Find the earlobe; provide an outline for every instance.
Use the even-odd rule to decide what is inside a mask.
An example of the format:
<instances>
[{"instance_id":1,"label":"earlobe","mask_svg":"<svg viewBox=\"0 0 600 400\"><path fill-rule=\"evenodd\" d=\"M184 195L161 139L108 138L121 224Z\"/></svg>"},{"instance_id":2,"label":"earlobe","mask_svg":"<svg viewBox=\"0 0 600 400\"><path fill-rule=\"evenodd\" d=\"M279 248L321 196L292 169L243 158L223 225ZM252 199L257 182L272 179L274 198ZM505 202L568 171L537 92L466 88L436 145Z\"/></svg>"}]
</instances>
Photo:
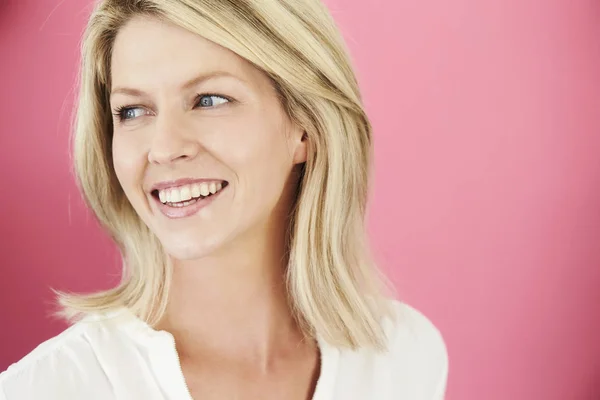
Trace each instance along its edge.
<instances>
[{"instance_id":1,"label":"earlobe","mask_svg":"<svg viewBox=\"0 0 600 400\"><path fill-rule=\"evenodd\" d=\"M299 143L297 144L294 155L294 164L299 164L303 163L307 161L307 151L309 143L308 140L308 135L304 132Z\"/></svg>"}]
</instances>

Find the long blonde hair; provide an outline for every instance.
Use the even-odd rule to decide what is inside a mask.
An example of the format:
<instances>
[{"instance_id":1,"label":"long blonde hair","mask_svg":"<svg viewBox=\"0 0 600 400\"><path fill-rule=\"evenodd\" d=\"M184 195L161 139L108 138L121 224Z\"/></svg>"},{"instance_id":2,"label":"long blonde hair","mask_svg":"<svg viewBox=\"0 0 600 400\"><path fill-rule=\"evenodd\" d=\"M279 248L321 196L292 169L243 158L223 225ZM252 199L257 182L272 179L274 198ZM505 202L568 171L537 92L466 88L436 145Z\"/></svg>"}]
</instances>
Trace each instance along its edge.
<instances>
[{"instance_id":1,"label":"long blonde hair","mask_svg":"<svg viewBox=\"0 0 600 400\"><path fill-rule=\"evenodd\" d=\"M135 16L160 18L204 37L238 54L266 73L272 80L291 119L304 128L312 150L305 165L290 226L290 241L287 285L291 305L304 331L312 336L318 335L333 345L354 348L366 346L385 348L385 339L381 321L387 313L385 295L389 287L375 266L369 253L366 236L365 221L372 151L371 125L362 106L358 85L345 45L331 16L320 0L104 0L97 5L90 18L83 39L79 96L74 131L74 166L80 187L87 203L117 244L123 257L123 276L120 284L112 289L90 294L69 294L57 292L62 315L73 321L88 313L109 311L125 307L152 326L163 316L168 299L172 266L161 244L136 214L117 181L111 158L112 125L108 100L111 85L109 67L113 42L120 28Z\"/></svg>"}]
</instances>

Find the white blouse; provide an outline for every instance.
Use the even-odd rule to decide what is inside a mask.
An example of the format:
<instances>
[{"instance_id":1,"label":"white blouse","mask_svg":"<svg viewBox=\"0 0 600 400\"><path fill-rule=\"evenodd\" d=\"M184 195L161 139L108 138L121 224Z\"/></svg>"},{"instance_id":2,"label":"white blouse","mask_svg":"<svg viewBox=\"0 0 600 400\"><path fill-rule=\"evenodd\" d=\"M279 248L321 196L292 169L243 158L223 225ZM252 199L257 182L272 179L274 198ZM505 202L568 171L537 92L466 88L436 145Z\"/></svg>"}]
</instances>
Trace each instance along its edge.
<instances>
[{"instance_id":1,"label":"white blouse","mask_svg":"<svg viewBox=\"0 0 600 400\"><path fill-rule=\"evenodd\" d=\"M191 400L178 360L173 336L167 332L155 330L124 309L114 313L90 316L70 327L58 335L44 342L19 361L0 374L0 400L67 400L74 399L97 400ZM383 354L367 350L354 351L336 348L318 339L321 356L321 371L312 400L443 400L446 385L448 365L446 348L440 333L426 317L406 304L394 301L393 306L398 317L396 322L384 321L390 349Z\"/></svg>"}]
</instances>

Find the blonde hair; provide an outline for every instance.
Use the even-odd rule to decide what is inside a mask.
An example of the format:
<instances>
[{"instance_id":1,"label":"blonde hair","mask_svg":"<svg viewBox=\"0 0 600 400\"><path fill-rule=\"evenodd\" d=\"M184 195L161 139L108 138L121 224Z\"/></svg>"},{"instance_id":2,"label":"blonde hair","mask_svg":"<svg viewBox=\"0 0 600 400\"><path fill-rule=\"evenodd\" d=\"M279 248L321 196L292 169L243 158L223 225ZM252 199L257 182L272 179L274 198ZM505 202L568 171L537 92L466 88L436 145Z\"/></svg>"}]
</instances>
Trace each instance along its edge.
<instances>
[{"instance_id":1,"label":"blonde hair","mask_svg":"<svg viewBox=\"0 0 600 400\"><path fill-rule=\"evenodd\" d=\"M354 348L366 346L386 348L382 320L387 313L385 293L388 286L374 264L368 250L365 221L372 150L371 126L362 105L358 86L345 45L330 14L320 0L104 0L99 3L90 18L83 39L79 97L74 130L74 164L79 184L87 203L118 245L123 257L123 275L119 286L109 290L81 295L57 292L62 315L73 321L88 313L110 311L124 306L152 326L163 316L168 299L172 266L160 242L136 214L117 181L112 165L111 152L112 129L109 104L111 48L118 30L134 16L145 16L163 19L204 37L238 54L266 73L273 80L289 117L305 129L311 150L305 165L290 226L289 263L287 270L287 281L290 303L304 331L312 336L318 335L333 345Z\"/></svg>"}]
</instances>

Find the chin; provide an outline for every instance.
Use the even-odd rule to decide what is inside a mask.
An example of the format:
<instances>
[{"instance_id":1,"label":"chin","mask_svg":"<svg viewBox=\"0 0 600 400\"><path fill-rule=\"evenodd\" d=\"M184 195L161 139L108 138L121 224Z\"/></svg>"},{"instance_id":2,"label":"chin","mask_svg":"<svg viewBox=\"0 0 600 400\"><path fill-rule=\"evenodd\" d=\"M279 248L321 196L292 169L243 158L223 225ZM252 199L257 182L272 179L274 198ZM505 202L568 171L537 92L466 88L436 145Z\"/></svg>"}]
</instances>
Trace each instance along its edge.
<instances>
[{"instance_id":1,"label":"chin","mask_svg":"<svg viewBox=\"0 0 600 400\"><path fill-rule=\"evenodd\" d=\"M193 260L203 258L215 252L219 248L219 243L214 240L206 240L206 238L196 238L194 239L188 236L186 237L170 237L167 239L161 241L163 247L168 255L173 258L180 261Z\"/></svg>"}]
</instances>

